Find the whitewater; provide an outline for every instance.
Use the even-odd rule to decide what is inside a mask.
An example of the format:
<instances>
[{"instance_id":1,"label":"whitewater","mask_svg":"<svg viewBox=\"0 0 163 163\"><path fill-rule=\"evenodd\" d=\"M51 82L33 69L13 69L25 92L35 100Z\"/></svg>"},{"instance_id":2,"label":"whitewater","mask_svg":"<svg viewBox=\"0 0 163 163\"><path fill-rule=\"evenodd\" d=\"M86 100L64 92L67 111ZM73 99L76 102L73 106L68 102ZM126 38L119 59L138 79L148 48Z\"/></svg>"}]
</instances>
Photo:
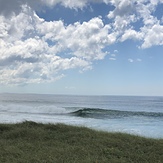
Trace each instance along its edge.
<instances>
[{"instance_id":1,"label":"whitewater","mask_svg":"<svg viewBox=\"0 0 163 163\"><path fill-rule=\"evenodd\" d=\"M58 95L22 94L10 94L4 93L0 95L0 123L17 123L25 121L32 121L44 123L62 123L70 125L85 126L93 129L111 132L123 132L147 137L156 138L163 138L163 97L127 96L92 96Z\"/></svg>"}]
</instances>

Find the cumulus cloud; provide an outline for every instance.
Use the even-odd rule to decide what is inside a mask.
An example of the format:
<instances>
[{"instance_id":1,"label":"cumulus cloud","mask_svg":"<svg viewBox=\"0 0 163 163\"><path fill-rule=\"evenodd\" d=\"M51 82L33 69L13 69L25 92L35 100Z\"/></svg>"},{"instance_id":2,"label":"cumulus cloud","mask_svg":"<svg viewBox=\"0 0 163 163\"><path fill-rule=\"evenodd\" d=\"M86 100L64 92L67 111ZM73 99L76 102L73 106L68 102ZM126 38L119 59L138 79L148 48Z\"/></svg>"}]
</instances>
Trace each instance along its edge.
<instances>
[{"instance_id":1,"label":"cumulus cloud","mask_svg":"<svg viewBox=\"0 0 163 163\"><path fill-rule=\"evenodd\" d=\"M128 30L124 31L124 33L121 38L121 40L122 42L129 39L134 40L142 40L143 36L144 35L140 32L138 32L132 29L126 29Z\"/></svg>"},{"instance_id":2,"label":"cumulus cloud","mask_svg":"<svg viewBox=\"0 0 163 163\"><path fill-rule=\"evenodd\" d=\"M11 15L13 13L17 14L22 11L21 10L22 5L27 5L33 9L36 10L41 10L41 9L43 6L52 7L58 4L60 4L65 7L73 9L80 9L84 8L87 4L92 3L109 3L109 0L74 0L76 1L72 0L11 0L0 0L0 14L7 16Z\"/></svg>"},{"instance_id":3,"label":"cumulus cloud","mask_svg":"<svg viewBox=\"0 0 163 163\"><path fill-rule=\"evenodd\" d=\"M24 5L28 5L30 7L35 9L41 7L42 3L41 1L43 0L37 0L39 1L35 0L11 0L13 1L9 0L0 0L0 14L1 14L8 17L9 16L13 15L11 14L16 14L16 15L20 13L22 9L23 4ZM51 2L50 0L49 2Z\"/></svg>"},{"instance_id":4,"label":"cumulus cloud","mask_svg":"<svg viewBox=\"0 0 163 163\"><path fill-rule=\"evenodd\" d=\"M163 3L163 1L161 0L142 0L138 1L134 0L121 0L123 1L117 0L112 0L111 2L113 6L115 6L114 10L109 12L108 17L108 18L113 20L112 27L117 35L118 41L122 41L122 42L129 39L133 40L137 40L141 43L142 43L140 47L143 48L148 48L153 46L162 45L163 45L162 27L163 29L162 21L157 18L154 14L159 4ZM136 23L142 24L142 26L138 29L134 29L136 25Z\"/></svg>"},{"instance_id":5,"label":"cumulus cloud","mask_svg":"<svg viewBox=\"0 0 163 163\"><path fill-rule=\"evenodd\" d=\"M141 49L159 45L163 45L163 29L162 20L159 20L154 14L158 4L163 3L163 0L141 0L139 1L133 0L56 0L0 0L0 79L0 84L16 84L37 83L54 81L64 77L64 71L71 69L77 68L81 71L92 69L93 61L104 59L109 52L104 50L109 46L115 43L122 42L130 39L139 41ZM74 9L82 9L90 3L103 3L114 6L113 10L108 12L107 18L109 19L109 24L105 24L102 17L95 17L86 22L81 23L77 22L66 26L62 20L46 22L46 20L42 19L36 14L36 10L41 10L44 6L53 7L57 4ZM137 23L143 24L138 28L133 27ZM112 60L117 60L113 55L109 58ZM130 63L134 60L129 59ZM114 52L116 55L117 51Z\"/></svg>"},{"instance_id":6,"label":"cumulus cloud","mask_svg":"<svg viewBox=\"0 0 163 163\"><path fill-rule=\"evenodd\" d=\"M115 17L119 15L119 16L123 16L128 15L132 12L133 12L134 8L134 1L128 0L112 0L111 2L113 6L114 4L115 8L114 10L109 12L108 17L111 18Z\"/></svg>"},{"instance_id":7,"label":"cumulus cloud","mask_svg":"<svg viewBox=\"0 0 163 163\"><path fill-rule=\"evenodd\" d=\"M79 68L81 72L82 71L92 68L92 64L93 60L99 60L104 58L107 53L102 49L107 45L113 43L115 39L108 33L109 25L104 25L102 20L98 17L94 18L87 22L81 23L77 22L68 26L65 26L62 20L56 21L47 22L43 19L39 18L33 10L28 6L24 5L18 15L13 15L7 19L3 16L0 16L1 25L0 28L0 79L0 83L5 84L9 84L32 83L38 82L36 83L54 81L63 77L62 71L75 68Z\"/></svg>"},{"instance_id":8,"label":"cumulus cloud","mask_svg":"<svg viewBox=\"0 0 163 163\"><path fill-rule=\"evenodd\" d=\"M150 29L146 27L142 28L143 33L144 31L145 36L144 41L142 45L142 48L148 48L155 45L163 45L163 26L159 24L154 24Z\"/></svg>"}]
</instances>

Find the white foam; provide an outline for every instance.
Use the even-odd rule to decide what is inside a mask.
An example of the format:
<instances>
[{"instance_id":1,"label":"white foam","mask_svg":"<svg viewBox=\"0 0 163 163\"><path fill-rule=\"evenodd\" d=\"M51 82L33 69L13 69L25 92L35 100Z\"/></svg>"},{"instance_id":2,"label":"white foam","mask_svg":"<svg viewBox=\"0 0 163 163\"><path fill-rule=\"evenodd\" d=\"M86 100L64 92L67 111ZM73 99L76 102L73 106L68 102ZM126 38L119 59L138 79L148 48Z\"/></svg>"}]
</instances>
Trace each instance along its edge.
<instances>
[{"instance_id":1,"label":"white foam","mask_svg":"<svg viewBox=\"0 0 163 163\"><path fill-rule=\"evenodd\" d=\"M64 108L52 105L33 105L35 106L31 105L15 104L10 104L6 105L0 105L0 112L15 113L31 113L29 114L36 113L49 114L54 113L52 114L59 113L57 114L62 113L69 113L67 112L69 111Z\"/></svg>"}]
</instances>

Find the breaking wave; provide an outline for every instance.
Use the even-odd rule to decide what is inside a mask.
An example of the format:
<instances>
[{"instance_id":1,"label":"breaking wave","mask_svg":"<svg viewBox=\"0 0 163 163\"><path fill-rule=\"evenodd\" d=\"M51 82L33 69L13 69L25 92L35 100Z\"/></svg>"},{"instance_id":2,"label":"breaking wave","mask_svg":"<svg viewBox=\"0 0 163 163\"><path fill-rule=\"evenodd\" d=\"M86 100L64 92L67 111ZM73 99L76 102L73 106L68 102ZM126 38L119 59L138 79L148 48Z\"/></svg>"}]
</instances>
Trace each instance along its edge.
<instances>
[{"instance_id":1,"label":"breaking wave","mask_svg":"<svg viewBox=\"0 0 163 163\"><path fill-rule=\"evenodd\" d=\"M91 108L79 108L79 109L75 111L70 113L71 115L85 118L97 118L95 119L107 118L111 119L112 118L119 118L136 116L139 117L148 117L159 118L163 118L163 113L153 112L140 112L128 111L112 110L101 109Z\"/></svg>"}]
</instances>

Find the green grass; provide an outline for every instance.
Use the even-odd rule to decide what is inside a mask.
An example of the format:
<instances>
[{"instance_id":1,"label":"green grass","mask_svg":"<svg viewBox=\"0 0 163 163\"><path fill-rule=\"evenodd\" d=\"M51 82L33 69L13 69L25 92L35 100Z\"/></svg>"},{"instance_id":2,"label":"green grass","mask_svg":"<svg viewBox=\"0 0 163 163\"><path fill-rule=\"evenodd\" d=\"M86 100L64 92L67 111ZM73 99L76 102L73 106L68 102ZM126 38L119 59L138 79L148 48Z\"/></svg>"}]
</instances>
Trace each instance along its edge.
<instances>
[{"instance_id":1,"label":"green grass","mask_svg":"<svg viewBox=\"0 0 163 163\"><path fill-rule=\"evenodd\" d=\"M119 133L111 133L101 132L82 127L77 127L69 126L61 124L43 124L32 122L27 121L19 124L0 124L0 163L163 163L163 139L149 139L132 135Z\"/></svg>"}]
</instances>

